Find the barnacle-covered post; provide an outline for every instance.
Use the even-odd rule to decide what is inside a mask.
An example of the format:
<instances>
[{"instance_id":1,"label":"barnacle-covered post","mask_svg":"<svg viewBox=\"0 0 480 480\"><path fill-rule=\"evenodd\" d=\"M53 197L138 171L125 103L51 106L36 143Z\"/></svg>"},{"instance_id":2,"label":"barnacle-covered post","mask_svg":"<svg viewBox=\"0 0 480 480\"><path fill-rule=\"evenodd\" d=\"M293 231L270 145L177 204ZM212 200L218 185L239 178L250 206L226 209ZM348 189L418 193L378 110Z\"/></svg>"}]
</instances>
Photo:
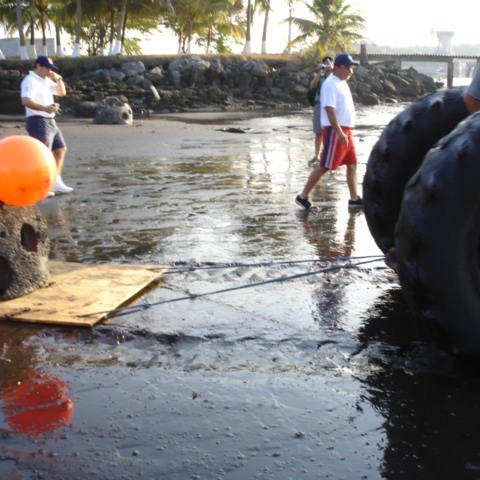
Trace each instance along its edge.
<instances>
[{"instance_id":1,"label":"barnacle-covered post","mask_svg":"<svg viewBox=\"0 0 480 480\"><path fill-rule=\"evenodd\" d=\"M50 277L48 265L49 243L47 232L47 225L45 220L37 206L11 206L0 202L0 300L7 300L27 294L47 284Z\"/></svg>"}]
</instances>

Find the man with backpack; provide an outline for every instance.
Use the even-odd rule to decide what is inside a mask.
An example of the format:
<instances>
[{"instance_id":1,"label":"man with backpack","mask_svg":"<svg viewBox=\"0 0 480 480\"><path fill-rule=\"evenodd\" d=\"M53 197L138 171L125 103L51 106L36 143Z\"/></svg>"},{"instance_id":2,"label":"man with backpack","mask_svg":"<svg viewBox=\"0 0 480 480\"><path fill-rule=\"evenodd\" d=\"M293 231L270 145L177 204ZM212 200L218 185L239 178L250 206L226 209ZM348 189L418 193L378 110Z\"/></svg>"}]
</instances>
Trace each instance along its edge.
<instances>
[{"instance_id":1,"label":"man with backpack","mask_svg":"<svg viewBox=\"0 0 480 480\"><path fill-rule=\"evenodd\" d=\"M315 155L307 164L312 167L316 165L320 158L320 152L322 137L321 117L320 92L321 86L326 77L332 73L333 69L333 60L331 56L327 56L322 59L321 64L310 84L310 88L308 92L307 97L311 105L314 107L313 112L313 129L315 136Z\"/></svg>"}]
</instances>

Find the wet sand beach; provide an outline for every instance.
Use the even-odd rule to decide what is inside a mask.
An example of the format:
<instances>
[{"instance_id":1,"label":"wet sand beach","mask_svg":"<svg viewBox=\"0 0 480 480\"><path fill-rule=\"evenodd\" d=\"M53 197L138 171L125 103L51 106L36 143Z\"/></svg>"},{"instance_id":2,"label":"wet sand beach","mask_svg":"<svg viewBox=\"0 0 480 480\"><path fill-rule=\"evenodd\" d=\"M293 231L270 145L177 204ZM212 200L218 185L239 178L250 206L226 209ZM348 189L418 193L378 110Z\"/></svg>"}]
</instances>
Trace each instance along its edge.
<instances>
[{"instance_id":1,"label":"wet sand beach","mask_svg":"<svg viewBox=\"0 0 480 480\"><path fill-rule=\"evenodd\" d=\"M293 201L308 175L313 142L310 111L290 115L182 114L135 121L133 126L94 125L90 120L59 119L69 149L63 177L74 193L44 200L39 206L49 225L52 259L88 263L110 262L168 265L169 271L160 283L136 301L147 306L89 329L52 327L0 322L0 480L7 479L235 479L400 479L479 478L477 411L480 403L480 383L476 366L441 350L427 327L409 314L394 273L385 267L379 250L370 236L362 210L347 209L348 194L343 170L328 176L312 195L318 209L307 216ZM402 107L361 108L355 135L358 141L360 183L370 151L385 125ZM0 137L24 132L21 118L0 118Z\"/></svg>"}]
</instances>

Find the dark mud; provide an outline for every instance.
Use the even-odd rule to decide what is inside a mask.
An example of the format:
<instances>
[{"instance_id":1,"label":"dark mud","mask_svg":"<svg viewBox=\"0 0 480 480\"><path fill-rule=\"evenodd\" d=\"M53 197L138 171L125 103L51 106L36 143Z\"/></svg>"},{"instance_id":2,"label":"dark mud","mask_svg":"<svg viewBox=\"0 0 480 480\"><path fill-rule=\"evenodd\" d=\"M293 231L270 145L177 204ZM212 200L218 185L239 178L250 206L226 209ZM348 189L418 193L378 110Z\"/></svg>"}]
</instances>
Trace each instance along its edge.
<instances>
[{"instance_id":1,"label":"dark mud","mask_svg":"<svg viewBox=\"0 0 480 480\"><path fill-rule=\"evenodd\" d=\"M317 213L305 216L292 201L306 178L312 146L309 114L286 117L197 119L150 120L129 130L67 123L64 130L71 149L64 177L76 189L74 194L46 200L40 205L49 225L53 259L84 262L157 263L171 266L161 283L137 301L153 306L114 318L93 329L51 328L0 322L0 479L285 479L473 479L480 478L479 430L476 423L480 400L480 379L477 366L444 352L428 326L417 321L408 312L394 274L379 261L345 269L320 271L329 267L362 261L361 257L381 254L368 232L362 211L348 211L344 171L331 176L314 192ZM361 110L357 131L361 180L370 148L395 109ZM251 284L255 287L178 301L168 300ZM223 127L243 128L246 134L218 131Z\"/></svg>"}]
</instances>

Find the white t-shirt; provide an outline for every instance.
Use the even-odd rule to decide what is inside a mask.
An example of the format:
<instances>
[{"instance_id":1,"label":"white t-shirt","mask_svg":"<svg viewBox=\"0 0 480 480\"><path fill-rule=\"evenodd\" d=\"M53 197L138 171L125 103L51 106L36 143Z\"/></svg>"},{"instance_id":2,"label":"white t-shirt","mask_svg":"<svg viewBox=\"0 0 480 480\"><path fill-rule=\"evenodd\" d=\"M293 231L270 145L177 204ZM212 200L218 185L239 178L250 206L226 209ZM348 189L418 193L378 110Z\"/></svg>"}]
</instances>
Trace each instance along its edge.
<instances>
[{"instance_id":1,"label":"white t-shirt","mask_svg":"<svg viewBox=\"0 0 480 480\"><path fill-rule=\"evenodd\" d=\"M480 100L480 66L477 65L476 71L474 75L471 83L467 90L467 93L473 97L478 100Z\"/></svg>"},{"instance_id":2,"label":"white t-shirt","mask_svg":"<svg viewBox=\"0 0 480 480\"><path fill-rule=\"evenodd\" d=\"M353 128L355 124L355 109L350 89L346 81L342 80L334 74L331 74L323 83L321 89L321 121L322 127L331 126L331 125L326 112L325 107L330 107L334 108L337 119L340 126Z\"/></svg>"},{"instance_id":3,"label":"white t-shirt","mask_svg":"<svg viewBox=\"0 0 480 480\"><path fill-rule=\"evenodd\" d=\"M54 103L54 94L56 94L57 89L57 85L54 81L47 77L43 78L31 70L28 75L21 81L21 98L29 98L35 102L44 106L50 105ZM25 107L27 117L32 116L42 116L48 118L54 118L55 114L37 110L35 110Z\"/></svg>"}]
</instances>

